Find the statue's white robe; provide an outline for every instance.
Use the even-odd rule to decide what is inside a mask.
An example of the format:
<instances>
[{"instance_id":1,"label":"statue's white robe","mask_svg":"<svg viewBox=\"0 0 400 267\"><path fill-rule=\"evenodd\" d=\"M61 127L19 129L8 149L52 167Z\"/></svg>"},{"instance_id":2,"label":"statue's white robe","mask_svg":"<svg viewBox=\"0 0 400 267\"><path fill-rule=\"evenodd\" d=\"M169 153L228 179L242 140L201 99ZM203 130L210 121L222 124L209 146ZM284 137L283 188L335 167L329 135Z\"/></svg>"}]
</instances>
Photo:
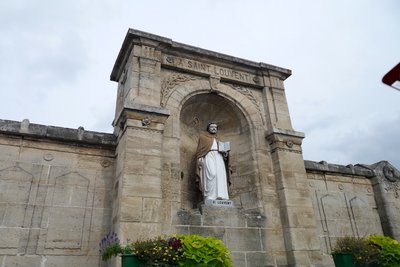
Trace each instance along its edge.
<instances>
[{"instance_id":1,"label":"statue's white robe","mask_svg":"<svg viewBox=\"0 0 400 267\"><path fill-rule=\"evenodd\" d=\"M218 147L215 137L212 146L210 150L202 159L203 160L202 181L204 188L203 194L205 199L229 199L225 163L222 154L218 151Z\"/></svg>"}]
</instances>

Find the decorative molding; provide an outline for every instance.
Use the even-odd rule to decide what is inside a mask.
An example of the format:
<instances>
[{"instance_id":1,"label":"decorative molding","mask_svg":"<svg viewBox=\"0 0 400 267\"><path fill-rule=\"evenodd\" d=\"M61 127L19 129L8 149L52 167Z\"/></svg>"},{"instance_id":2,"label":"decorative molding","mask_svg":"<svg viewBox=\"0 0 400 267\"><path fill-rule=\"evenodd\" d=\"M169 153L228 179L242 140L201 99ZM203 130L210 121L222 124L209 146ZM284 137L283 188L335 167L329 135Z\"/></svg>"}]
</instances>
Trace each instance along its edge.
<instances>
[{"instance_id":1,"label":"decorative molding","mask_svg":"<svg viewBox=\"0 0 400 267\"><path fill-rule=\"evenodd\" d=\"M286 142L286 146L290 148L292 148L294 144L291 140L287 140Z\"/></svg>"},{"instance_id":2,"label":"decorative molding","mask_svg":"<svg viewBox=\"0 0 400 267\"><path fill-rule=\"evenodd\" d=\"M173 91L175 86L176 86L181 83L183 83L189 81L198 79L199 78L190 75L182 74L172 74L163 80L161 87L161 98L160 103L161 107L165 107L166 103L166 102Z\"/></svg>"},{"instance_id":3,"label":"decorative molding","mask_svg":"<svg viewBox=\"0 0 400 267\"><path fill-rule=\"evenodd\" d=\"M215 91L219 90L218 87L220 83L220 77L214 76L210 76L209 79L211 91Z\"/></svg>"},{"instance_id":4,"label":"decorative molding","mask_svg":"<svg viewBox=\"0 0 400 267\"><path fill-rule=\"evenodd\" d=\"M302 151L300 150L289 149L278 147L276 147L272 149L271 152L272 153L273 153L277 151L289 152L298 154L302 154Z\"/></svg>"},{"instance_id":5,"label":"decorative molding","mask_svg":"<svg viewBox=\"0 0 400 267\"><path fill-rule=\"evenodd\" d=\"M51 153L47 153L43 155L43 159L46 161L51 161L55 158L54 157Z\"/></svg>"},{"instance_id":6,"label":"decorative molding","mask_svg":"<svg viewBox=\"0 0 400 267\"><path fill-rule=\"evenodd\" d=\"M386 191L393 191L395 195L395 198L399 198L400 186L400 172L395 169L394 167L389 164L387 164L382 168L383 176L381 179L384 182Z\"/></svg>"},{"instance_id":7,"label":"decorative molding","mask_svg":"<svg viewBox=\"0 0 400 267\"><path fill-rule=\"evenodd\" d=\"M145 118L144 118L141 120L142 124L142 126L149 126L151 124L151 120L147 117Z\"/></svg>"},{"instance_id":8,"label":"decorative molding","mask_svg":"<svg viewBox=\"0 0 400 267\"><path fill-rule=\"evenodd\" d=\"M112 162L108 160L102 160L100 163L103 168L106 168L112 165Z\"/></svg>"},{"instance_id":9,"label":"decorative molding","mask_svg":"<svg viewBox=\"0 0 400 267\"><path fill-rule=\"evenodd\" d=\"M297 132L282 129L274 128L266 134L266 138L269 144L271 153L278 151L292 152L295 153L302 154L301 143L302 145L302 139L304 138L304 134Z\"/></svg>"},{"instance_id":10,"label":"decorative molding","mask_svg":"<svg viewBox=\"0 0 400 267\"><path fill-rule=\"evenodd\" d=\"M234 84L228 84L230 87L239 92L248 98L256 107L260 114L261 115L262 115L260 106L258 102L254 96L252 92L252 91L245 87L233 85Z\"/></svg>"},{"instance_id":11,"label":"decorative molding","mask_svg":"<svg viewBox=\"0 0 400 267\"><path fill-rule=\"evenodd\" d=\"M385 191L388 192L393 192L395 197L395 198L399 198L400 192L400 184L397 182L388 182L386 178L384 181L383 179L384 187Z\"/></svg>"},{"instance_id":12,"label":"decorative molding","mask_svg":"<svg viewBox=\"0 0 400 267\"><path fill-rule=\"evenodd\" d=\"M382 170L385 178L390 182L396 182L400 181L400 173L395 169L391 166L389 165L385 165Z\"/></svg>"},{"instance_id":13,"label":"decorative molding","mask_svg":"<svg viewBox=\"0 0 400 267\"><path fill-rule=\"evenodd\" d=\"M385 161L382 161L370 166L368 165L359 164L358 166L371 170L375 173L377 178L379 182L383 187L386 192L393 192L395 197L395 198L399 198L400 194L400 172L389 163Z\"/></svg>"},{"instance_id":14,"label":"decorative molding","mask_svg":"<svg viewBox=\"0 0 400 267\"><path fill-rule=\"evenodd\" d=\"M160 51L155 49L155 48L150 46L142 45L141 48L141 52L140 56L141 58L145 58L159 61L161 56L161 52Z\"/></svg>"},{"instance_id":15,"label":"decorative molding","mask_svg":"<svg viewBox=\"0 0 400 267\"><path fill-rule=\"evenodd\" d=\"M156 57L155 56L155 48L146 46L143 45L142 48L142 56L152 58Z\"/></svg>"},{"instance_id":16,"label":"decorative molding","mask_svg":"<svg viewBox=\"0 0 400 267\"><path fill-rule=\"evenodd\" d=\"M137 126L127 126L127 128L141 131L148 132L163 133L164 130L158 129L149 128L145 128Z\"/></svg>"},{"instance_id":17,"label":"decorative molding","mask_svg":"<svg viewBox=\"0 0 400 267\"><path fill-rule=\"evenodd\" d=\"M248 89L248 88L231 84L228 83L227 85L228 85L235 90L239 92L245 96L253 103L257 110L261 118L263 126L264 125L265 125L264 117L263 116L260 105L259 104L251 90Z\"/></svg>"}]
</instances>

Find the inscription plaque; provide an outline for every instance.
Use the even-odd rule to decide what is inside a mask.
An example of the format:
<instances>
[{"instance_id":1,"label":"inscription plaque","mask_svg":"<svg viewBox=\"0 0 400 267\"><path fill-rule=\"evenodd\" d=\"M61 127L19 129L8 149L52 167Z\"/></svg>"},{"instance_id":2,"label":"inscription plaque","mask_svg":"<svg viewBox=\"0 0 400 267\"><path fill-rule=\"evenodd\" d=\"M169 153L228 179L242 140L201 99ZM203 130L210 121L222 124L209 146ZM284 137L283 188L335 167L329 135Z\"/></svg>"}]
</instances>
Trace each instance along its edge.
<instances>
[{"instance_id":1,"label":"inscription plaque","mask_svg":"<svg viewBox=\"0 0 400 267\"><path fill-rule=\"evenodd\" d=\"M216 200L208 199L206 200L205 201L205 205L210 206L229 207L233 207L233 201L229 200Z\"/></svg>"},{"instance_id":2,"label":"inscription plaque","mask_svg":"<svg viewBox=\"0 0 400 267\"><path fill-rule=\"evenodd\" d=\"M253 74L224 67L210 64L190 59L179 57L167 55L163 55L162 60L162 64L173 67L192 71L213 76L219 77L223 79L231 80L249 84L261 86L261 77Z\"/></svg>"}]
</instances>

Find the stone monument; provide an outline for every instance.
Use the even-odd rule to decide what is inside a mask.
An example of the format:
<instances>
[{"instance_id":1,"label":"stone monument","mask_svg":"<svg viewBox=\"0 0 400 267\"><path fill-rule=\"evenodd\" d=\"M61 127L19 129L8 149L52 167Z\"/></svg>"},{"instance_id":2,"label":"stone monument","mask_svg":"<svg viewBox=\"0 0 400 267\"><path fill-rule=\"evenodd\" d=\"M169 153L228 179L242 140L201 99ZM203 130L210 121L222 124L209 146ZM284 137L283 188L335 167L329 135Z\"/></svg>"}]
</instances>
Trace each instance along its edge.
<instances>
[{"instance_id":1,"label":"stone monument","mask_svg":"<svg viewBox=\"0 0 400 267\"><path fill-rule=\"evenodd\" d=\"M292 129L284 88L284 80L292 74L290 70L267 64L249 61L175 42L170 39L130 29L124 41L110 78L118 83L118 95L114 126L118 142L115 187L118 194L114 197L112 226L122 239L161 234L178 233L213 235L224 241L230 249L236 266L253 266L286 265L309 266L310 262L317 264L321 260L316 258L320 250L316 226L313 208L301 151L301 141L305 135ZM204 199L196 184L197 157L196 153L199 136L211 120L219 123L218 136L221 140L229 140L232 149L229 155L229 163L231 167L229 193L210 197L212 201L228 197L234 206L197 205ZM307 221L290 219L308 217Z\"/></svg>"}]
</instances>

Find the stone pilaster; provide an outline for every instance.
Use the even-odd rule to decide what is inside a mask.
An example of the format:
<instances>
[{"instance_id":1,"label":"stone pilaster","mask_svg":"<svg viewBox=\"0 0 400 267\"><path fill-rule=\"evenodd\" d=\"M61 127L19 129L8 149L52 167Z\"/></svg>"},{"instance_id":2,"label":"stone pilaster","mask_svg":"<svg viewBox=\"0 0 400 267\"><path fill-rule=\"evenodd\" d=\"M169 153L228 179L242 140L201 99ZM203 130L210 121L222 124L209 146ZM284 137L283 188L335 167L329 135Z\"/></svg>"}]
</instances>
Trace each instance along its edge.
<instances>
[{"instance_id":1,"label":"stone pilaster","mask_svg":"<svg viewBox=\"0 0 400 267\"><path fill-rule=\"evenodd\" d=\"M271 70L265 73L264 79L264 83L265 87L263 89L264 100L266 109L266 117L267 121L266 121L268 129L277 128L284 129L293 130L292 126L287 102L284 87L284 81L287 77L287 76L277 72Z\"/></svg>"},{"instance_id":2,"label":"stone pilaster","mask_svg":"<svg viewBox=\"0 0 400 267\"><path fill-rule=\"evenodd\" d=\"M161 234L161 227L164 221L165 215L163 205L162 180L162 148L164 124L169 115L168 111L162 109L144 105L133 105L132 103L131 108L125 108L116 122L116 126L119 130L117 149L117 155L116 178L114 184L114 191L112 225L114 229L124 243L128 239L133 240Z\"/></svg>"},{"instance_id":3,"label":"stone pilaster","mask_svg":"<svg viewBox=\"0 0 400 267\"><path fill-rule=\"evenodd\" d=\"M161 226L165 217L163 210L162 175L162 152L164 124L169 115L168 111L160 107L160 92L161 52L158 48L160 42L156 40L137 36L128 35L125 41L127 46L122 48L111 78L119 82L116 114L113 124L115 128L114 133L118 136L116 176L114 184L113 215L112 222L113 228L119 235L123 242L127 239L133 240L161 234Z\"/></svg>"},{"instance_id":4,"label":"stone pilaster","mask_svg":"<svg viewBox=\"0 0 400 267\"><path fill-rule=\"evenodd\" d=\"M320 246L317 236L316 223L312 202L311 194L308 188L307 179L304 163L301 150L301 144L304 134L288 130L273 128L266 136L270 146L274 172L276 179L276 188L279 200L279 204L282 221L282 225L289 266L309 266L321 263Z\"/></svg>"},{"instance_id":5,"label":"stone pilaster","mask_svg":"<svg viewBox=\"0 0 400 267\"><path fill-rule=\"evenodd\" d=\"M120 116L124 108L131 108L132 105L138 105L138 104L158 107L160 102L160 92L161 84L160 80L161 74L161 52L157 47L159 46L159 42L143 38L140 38L131 40L131 47L129 52L125 51L126 53L124 61L115 72L116 73L114 78L118 81L118 93L116 107L116 113L114 123Z\"/></svg>"}]
</instances>

